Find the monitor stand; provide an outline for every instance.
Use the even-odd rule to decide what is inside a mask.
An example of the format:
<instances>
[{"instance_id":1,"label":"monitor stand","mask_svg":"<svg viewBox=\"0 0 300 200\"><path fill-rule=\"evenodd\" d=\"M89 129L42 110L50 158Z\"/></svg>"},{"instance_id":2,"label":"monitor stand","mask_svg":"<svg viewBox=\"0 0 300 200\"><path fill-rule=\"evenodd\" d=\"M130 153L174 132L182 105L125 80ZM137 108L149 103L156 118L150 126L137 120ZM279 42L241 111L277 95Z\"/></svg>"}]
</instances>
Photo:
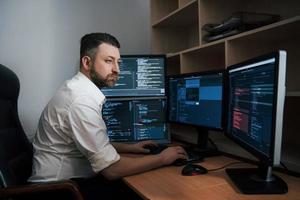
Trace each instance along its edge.
<instances>
[{"instance_id":1,"label":"monitor stand","mask_svg":"<svg viewBox=\"0 0 300 200\"><path fill-rule=\"evenodd\" d=\"M246 168L226 169L226 173L228 174L230 178L242 193L247 194L283 194L288 192L288 187L286 183L279 177L273 174L272 173L272 168L271 166L267 166L263 167L261 166L258 168Z\"/></svg>"},{"instance_id":2,"label":"monitor stand","mask_svg":"<svg viewBox=\"0 0 300 200\"><path fill-rule=\"evenodd\" d=\"M198 154L203 157L217 156L221 154L220 153L215 147L213 148L209 146L208 147L208 143L209 137L208 139L209 130L205 128L198 127L197 130L198 134L197 147L193 150Z\"/></svg>"}]
</instances>

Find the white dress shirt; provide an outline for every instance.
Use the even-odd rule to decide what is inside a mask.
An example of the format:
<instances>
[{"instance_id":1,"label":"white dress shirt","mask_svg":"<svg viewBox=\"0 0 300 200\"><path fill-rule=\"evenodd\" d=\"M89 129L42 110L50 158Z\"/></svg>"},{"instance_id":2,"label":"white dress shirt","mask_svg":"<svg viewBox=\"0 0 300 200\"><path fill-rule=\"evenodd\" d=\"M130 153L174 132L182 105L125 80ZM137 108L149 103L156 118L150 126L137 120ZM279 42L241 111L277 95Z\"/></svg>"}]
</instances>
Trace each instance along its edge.
<instances>
[{"instance_id":1,"label":"white dress shirt","mask_svg":"<svg viewBox=\"0 0 300 200\"><path fill-rule=\"evenodd\" d=\"M118 161L120 157L113 146L109 142L106 126L102 118L102 106L105 101L105 97L99 89L82 73L78 71L78 74L64 84L50 101L42 113L38 126L37 132L33 144L34 149L33 168L32 176L28 180L32 182L54 181L79 177L87 177L91 176L112 164Z\"/></svg>"}]
</instances>

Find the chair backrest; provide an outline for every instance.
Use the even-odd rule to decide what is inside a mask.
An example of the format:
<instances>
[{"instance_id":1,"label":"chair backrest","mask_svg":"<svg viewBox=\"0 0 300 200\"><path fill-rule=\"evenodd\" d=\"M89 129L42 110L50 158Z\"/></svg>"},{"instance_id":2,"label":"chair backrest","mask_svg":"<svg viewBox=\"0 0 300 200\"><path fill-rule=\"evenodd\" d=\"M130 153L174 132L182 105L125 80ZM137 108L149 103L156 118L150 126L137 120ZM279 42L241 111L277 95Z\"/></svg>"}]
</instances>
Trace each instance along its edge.
<instances>
[{"instance_id":1,"label":"chair backrest","mask_svg":"<svg viewBox=\"0 0 300 200\"><path fill-rule=\"evenodd\" d=\"M20 87L19 80L15 73L6 67L0 64L0 187L5 187L15 185L23 184L27 182L27 180L31 173L32 165L32 155L33 153L32 146L24 132L19 119L18 114L18 107L17 105Z\"/></svg>"}]
</instances>

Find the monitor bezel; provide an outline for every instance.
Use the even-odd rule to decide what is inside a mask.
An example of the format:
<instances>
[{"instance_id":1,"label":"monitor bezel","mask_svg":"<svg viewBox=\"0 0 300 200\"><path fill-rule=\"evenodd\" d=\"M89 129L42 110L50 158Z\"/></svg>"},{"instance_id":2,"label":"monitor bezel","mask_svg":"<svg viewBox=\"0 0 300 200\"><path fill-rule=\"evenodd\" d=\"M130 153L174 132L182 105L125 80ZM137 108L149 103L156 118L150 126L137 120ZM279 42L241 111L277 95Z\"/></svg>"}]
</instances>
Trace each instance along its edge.
<instances>
[{"instance_id":1,"label":"monitor bezel","mask_svg":"<svg viewBox=\"0 0 300 200\"><path fill-rule=\"evenodd\" d=\"M166 79L166 92L167 100L168 104L167 109L168 116L167 119L169 123L173 123L185 125L189 125L206 130L224 131L225 120L224 122L225 113L224 106L225 106L224 95L225 88L224 90L224 84L225 70L221 69L217 69L219 70L213 70L197 72L188 73L172 75L168 75ZM218 74L221 73L222 75L222 102L221 121L221 127L215 127L200 125L199 124L187 123L178 121L174 121L169 118L170 112L170 106L169 108L170 103L169 92L169 83L171 78L183 78L197 76L201 76Z\"/></svg>"},{"instance_id":2,"label":"monitor bezel","mask_svg":"<svg viewBox=\"0 0 300 200\"><path fill-rule=\"evenodd\" d=\"M164 73L163 77L165 78L166 77L167 69L167 62L166 55L164 54L125 54L120 56L121 60L123 58L161 58L163 59L164 67ZM164 80L164 83L163 81L165 88L164 86L165 91L164 94L158 94L140 95L106 95L108 94L104 95L108 98L112 98L129 97L161 97L166 96L166 80ZM101 91L102 93L102 90Z\"/></svg>"},{"instance_id":3,"label":"monitor bezel","mask_svg":"<svg viewBox=\"0 0 300 200\"><path fill-rule=\"evenodd\" d=\"M167 130L167 137L162 139L144 139L146 140L150 140L155 142L159 144L170 144L171 142L171 135L170 128L169 124L167 120L167 100L165 96L162 96L158 97L154 96L152 97L125 97L111 98L107 98L106 101L127 101L142 100L140 101L147 100L165 100L166 106L165 104L166 108L165 118L164 118ZM141 140L123 141L118 141L116 140L111 142L127 143L129 144L139 142L145 140Z\"/></svg>"},{"instance_id":4,"label":"monitor bezel","mask_svg":"<svg viewBox=\"0 0 300 200\"><path fill-rule=\"evenodd\" d=\"M232 140L247 151L259 159L260 163L270 166L275 166L280 164L280 155L281 150L282 130L282 122L284 98L282 103L281 95L285 94L285 88L279 88L283 83L285 87L285 63L279 63L284 61L281 59L286 59L286 51L277 51L271 53L255 57L239 63L227 67L226 72L226 83L225 93L227 94L226 99L227 103L226 112L227 113L224 130L226 136ZM229 127L228 123L229 115L229 71L235 69L252 64L270 59L275 58L275 65L274 94L277 94L273 100L273 108L272 115L273 117L272 122L271 143L269 156L255 149L255 148L233 136L229 131ZM279 121L279 124L275 123Z\"/></svg>"}]
</instances>

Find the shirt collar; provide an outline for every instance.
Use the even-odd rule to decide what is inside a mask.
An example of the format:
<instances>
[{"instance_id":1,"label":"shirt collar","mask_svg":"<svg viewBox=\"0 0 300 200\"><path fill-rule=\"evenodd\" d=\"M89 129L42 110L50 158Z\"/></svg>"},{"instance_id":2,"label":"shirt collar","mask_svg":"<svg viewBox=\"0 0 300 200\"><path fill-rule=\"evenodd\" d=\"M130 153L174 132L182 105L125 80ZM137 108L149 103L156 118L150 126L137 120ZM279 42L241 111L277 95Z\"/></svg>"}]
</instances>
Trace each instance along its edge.
<instances>
[{"instance_id":1,"label":"shirt collar","mask_svg":"<svg viewBox=\"0 0 300 200\"><path fill-rule=\"evenodd\" d=\"M104 104L105 102L105 97L104 95L98 87L85 75L79 71L75 77L80 81L83 83L84 90L88 93L100 104Z\"/></svg>"}]
</instances>

